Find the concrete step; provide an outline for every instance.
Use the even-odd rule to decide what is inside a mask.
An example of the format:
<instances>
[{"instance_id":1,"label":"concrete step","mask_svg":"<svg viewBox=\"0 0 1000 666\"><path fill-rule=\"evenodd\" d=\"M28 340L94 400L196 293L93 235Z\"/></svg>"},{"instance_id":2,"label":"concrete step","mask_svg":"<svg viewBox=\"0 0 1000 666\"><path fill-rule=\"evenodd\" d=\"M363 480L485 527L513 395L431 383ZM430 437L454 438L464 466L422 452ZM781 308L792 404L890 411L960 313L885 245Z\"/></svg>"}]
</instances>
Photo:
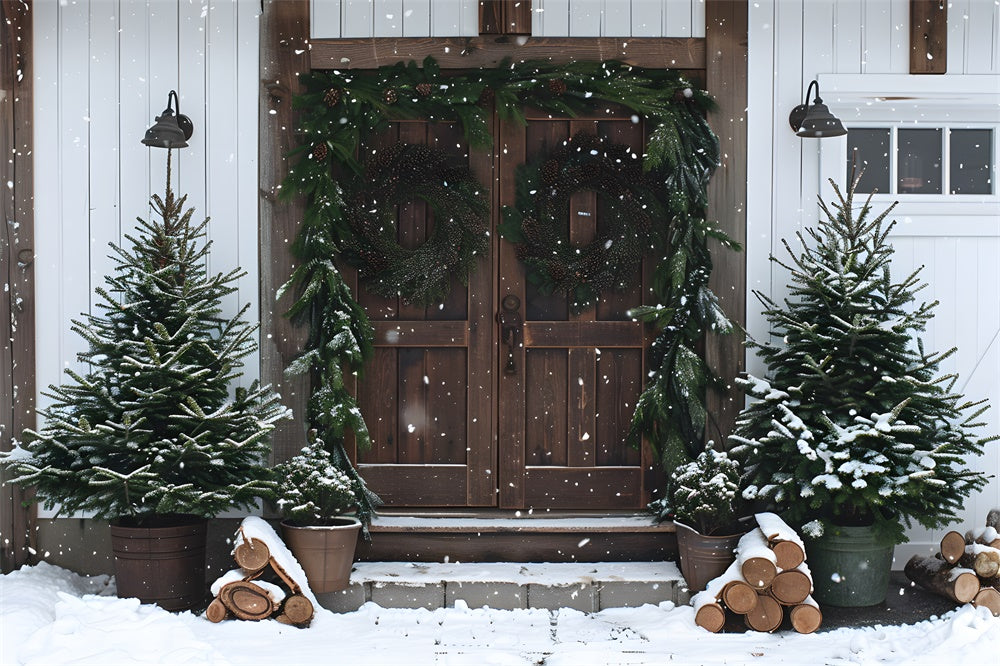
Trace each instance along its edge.
<instances>
[{"instance_id":1,"label":"concrete step","mask_svg":"<svg viewBox=\"0 0 1000 666\"><path fill-rule=\"evenodd\" d=\"M339 592L317 595L322 606L340 613L355 610L368 601L390 608L434 608L451 607L462 601L470 608L516 609L529 608L556 609L565 607L591 612L614 607L632 607L669 601L679 604L687 603L689 599L683 579L674 562L529 563L454 563L360 562L355 564L348 589Z\"/></svg>"}]
</instances>

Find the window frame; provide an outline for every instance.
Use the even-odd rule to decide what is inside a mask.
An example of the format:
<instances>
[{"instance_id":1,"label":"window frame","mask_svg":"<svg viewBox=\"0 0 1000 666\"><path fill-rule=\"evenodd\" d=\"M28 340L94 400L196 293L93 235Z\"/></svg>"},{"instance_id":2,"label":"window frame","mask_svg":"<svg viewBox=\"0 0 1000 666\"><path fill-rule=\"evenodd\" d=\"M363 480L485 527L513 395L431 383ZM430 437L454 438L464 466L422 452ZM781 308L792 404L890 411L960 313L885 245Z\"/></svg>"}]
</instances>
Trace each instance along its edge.
<instances>
[{"instance_id":1,"label":"window frame","mask_svg":"<svg viewBox=\"0 0 1000 666\"><path fill-rule=\"evenodd\" d=\"M1000 145L1000 123L930 122L857 122L845 121L844 126L849 130L857 129L884 130L889 131L889 170L888 174L890 191L876 193L876 197L886 196L898 201L937 201L967 198L1000 200L1000 193L997 184L997 156ZM898 193L899 155L899 131L908 129L941 130L941 193ZM951 137L953 130L986 130L992 133L991 151L992 163L991 183L992 193L951 193ZM845 139L844 152L844 177L846 182L850 159Z\"/></svg>"},{"instance_id":2,"label":"window frame","mask_svg":"<svg viewBox=\"0 0 1000 666\"><path fill-rule=\"evenodd\" d=\"M1000 126L1000 77L993 75L951 75L939 77L886 74L819 74L818 79L823 100L847 128L891 128L890 145L893 157L890 164L890 182L892 190L896 191L898 129L993 129L992 176L992 194L950 194L950 150L942 155L942 194L877 193L872 196L872 202L883 206L898 200L896 214L903 216L948 216L956 219L952 228L961 235L959 228L977 219L977 227L986 221L1000 229ZM814 149L819 153L819 191L825 191L829 178L845 190L847 175L847 134L843 136L815 140L815 149L810 146L811 139L798 139L804 152ZM944 131L943 148L950 148L950 133Z\"/></svg>"}]
</instances>

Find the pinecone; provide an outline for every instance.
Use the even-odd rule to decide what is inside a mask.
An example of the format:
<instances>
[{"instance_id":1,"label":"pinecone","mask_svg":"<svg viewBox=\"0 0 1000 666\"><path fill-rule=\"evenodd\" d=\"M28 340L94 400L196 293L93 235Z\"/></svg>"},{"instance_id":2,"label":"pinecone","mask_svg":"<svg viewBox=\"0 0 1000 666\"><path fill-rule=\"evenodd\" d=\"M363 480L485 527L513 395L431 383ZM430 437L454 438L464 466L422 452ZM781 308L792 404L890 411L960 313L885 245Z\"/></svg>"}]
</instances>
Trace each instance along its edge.
<instances>
[{"instance_id":1,"label":"pinecone","mask_svg":"<svg viewBox=\"0 0 1000 666\"><path fill-rule=\"evenodd\" d=\"M422 96L427 97L431 95L433 87L430 83L423 82L416 85L415 88L416 92Z\"/></svg>"},{"instance_id":2,"label":"pinecone","mask_svg":"<svg viewBox=\"0 0 1000 666\"><path fill-rule=\"evenodd\" d=\"M487 106L492 103L495 97L495 93L493 89L489 87L485 87L482 91L476 103L480 106Z\"/></svg>"},{"instance_id":3,"label":"pinecone","mask_svg":"<svg viewBox=\"0 0 1000 666\"><path fill-rule=\"evenodd\" d=\"M555 95L560 96L566 93L567 89L566 83L561 79L553 79L548 82L548 87L549 91Z\"/></svg>"},{"instance_id":4,"label":"pinecone","mask_svg":"<svg viewBox=\"0 0 1000 666\"><path fill-rule=\"evenodd\" d=\"M600 181L602 174L602 168L607 166L596 160L590 159L583 162L580 167L581 178L587 183L597 183Z\"/></svg>"},{"instance_id":5,"label":"pinecone","mask_svg":"<svg viewBox=\"0 0 1000 666\"><path fill-rule=\"evenodd\" d=\"M311 151L311 155L314 160L321 161L325 160L328 155L328 146L324 143L316 143Z\"/></svg>"},{"instance_id":6,"label":"pinecone","mask_svg":"<svg viewBox=\"0 0 1000 666\"><path fill-rule=\"evenodd\" d=\"M543 185L548 186L555 185L558 181L561 166L558 160L551 159L544 162L540 169L540 178Z\"/></svg>"},{"instance_id":7,"label":"pinecone","mask_svg":"<svg viewBox=\"0 0 1000 666\"><path fill-rule=\"evenodd\" d=\"M323 96L324 101L329 107L333 107L337 105L341 99L342 93L341 89L337 88L329 88Z\"/></svg>"},{"instance_id":8,"label":"pinecone","mask_svg":"<svg viewBox=\"0 0 1000 666\"><path fill-rule=\"evenodd\" d=\"M395 104L398 99L398 95L395 89L389 88L384 91L384 101L388 104Z\"/></svg>"}]
</instances>

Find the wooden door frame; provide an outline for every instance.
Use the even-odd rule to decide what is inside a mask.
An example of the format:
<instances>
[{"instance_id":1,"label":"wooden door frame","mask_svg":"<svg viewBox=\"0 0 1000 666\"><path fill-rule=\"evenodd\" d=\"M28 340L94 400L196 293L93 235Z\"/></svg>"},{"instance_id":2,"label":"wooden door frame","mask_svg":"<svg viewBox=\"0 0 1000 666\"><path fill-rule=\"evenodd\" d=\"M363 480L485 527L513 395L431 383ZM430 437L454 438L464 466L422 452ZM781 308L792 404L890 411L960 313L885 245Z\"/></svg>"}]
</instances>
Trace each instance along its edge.
<instances>
[{"instance_id":1,"label":"wooden door frame","mask_svg":"<svg viewBox=\"0 0 1000 666\"><path fill-rule=\"evenodd\" d=\"M4 187L0 197L3 215L0 236L0 254L3 258L4 282L9 285L0 301L0 354L2 369L0 376L0 450L9 451L25 427L35 427L35 299L33 274L34 240L33 191L33 137L32 0L3 0L0 9L0 153L14 159L4 159L0 168L0 182L13 183L13 187ZM0 492L0 567L5 573L29 561L34 546L36 510L22 506L26 494L21 488L6 483Z\"/></svg>"},{"instance_id":2,"label":"wooden door frame","mask_svg":"<svg viewBox=\"0 0 1000 666\"><path fill-rule=\"evenodd\" d=\"M284 460L298 451L304 438L304 417L309 388L304 378L287 380L282 372L300 349L305 332L292 326L281 314L289 306L287 301L270 308L276 288L290 274L295 262L290 253L290 240L296 236L305 206L301 199L278 201L275 196L287 170L283 157L295 143L295 121L290 98L302 90L297 75L311 68L362 69L433 55L443 69L489 67L508 57L559 62L615 59L639 66L705 70L707 87L720 106L708 118L721 143L722 163L709 185L709 215L735 240L745 246L746 205L747 0L706 0L706 38L529 38L522 44L495 37L407 39L389 38L318 40L310 42L309 0L264 0L261 20L260 163L260 229L262 358L261 379L277 387L295 414L295 421L280 428L273 440L274 460ZM727 436L743 403L742 394L734 388L732 380L745 366L741 336L709 336L706 341L706 358L728 388L709 396L710 423L706 436L717 441ZM746 258L743 253L717 251L711 282L728 314L742 326L746 320Z\"/></svg>"}]
</instances>

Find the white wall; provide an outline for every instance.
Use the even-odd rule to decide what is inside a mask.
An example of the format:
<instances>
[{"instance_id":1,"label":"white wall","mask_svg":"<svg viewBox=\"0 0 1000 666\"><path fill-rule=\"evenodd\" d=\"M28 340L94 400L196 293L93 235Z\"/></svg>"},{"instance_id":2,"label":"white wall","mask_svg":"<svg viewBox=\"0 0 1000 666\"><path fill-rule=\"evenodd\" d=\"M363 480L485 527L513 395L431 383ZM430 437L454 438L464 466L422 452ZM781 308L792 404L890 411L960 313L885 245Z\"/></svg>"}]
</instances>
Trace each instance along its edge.
<instances>
[{"instance_id":1,"label":"white wall","mask_svg":"<svg viewBox=\"0 0 1000 666\"><path fill-rule=\"evenodd\" d=\"M224 272L241 265L248 273L224 307L231 313L250 302L250 319L258 320L257 175L258 5L257 0L219 0L210 4L185 0L78 0L74 1L36 0L34 7L34 162L35 184L37 383L40 391L63 380L63 368L76 365L76 354L86 346L69 328L69 321L95 306L94 289L113 268L108 242L120 244L135 225L136 216L148 217L148 196L165 190L166 150L140 145L145 131L166 106L169 90L178 90L181 111L192 119L195 129L188 148L174 151L174 191L189 194L188 204L196 208L195 218L210 216L209 237L215 240L209 260L210 272ZM258 358L248 358L246 372L248 381L259 376ZM39 406L48 400L38 395Z\"/></svg>"},{"instance_id":2,"label":"white wall","mask_svg":"<svg viewBox=\"0 0 1000 666\"><path fill-rule=\"evenodd\" d=\"M538 37L585 37L604 36L627 37L704 37L704 0L532 0L532 35ZM478 36L478 0L312 0L311 34L313 38L421 37Z\"/></svg>"},{"instance_id":3,"label":"white wall","mask_svg":"<svg viewBox=\"0 0 1000 666\"><path fill-rule=\"evenodd\" d=\"M884 120L911 118L916 123L967 116L997 123L1000 119L996 93L1000 93L1000 6L992 0L955 0L949 3L948 75L909 77L909 0L752 0L749 4L749 50L748 151L748 229L747 248L749 289L780 297L786 293L786 277L768 261L769 254L785 255L779 240L793 238L795 231L817 221L817 194L828 200L833 193L825 178L844 180L845 139L800 139L790 130L787 119L812 79L820 79L822 97L846 123L881 113ZM957 386L970 398L988 397L993 404L987 416L989 432L1000 432L1000 278L996 258L1000 252L1000 205L995 197L985 197L958 206L941 197L938 202L904 201L895 217L901 222L893 236L896 254L894 275L900 276L919 265L927 266L922 275L929 285L920 298L942 302L924 340L930 349L945 350L957 344L959 350L941 369L961 373ZM993 478L987 490L968 501L962 525L982 524L989 507L1000 506L1000 480ZM916 528L908 532L912 542L896 549L896 567L901 567L913 552L930 553L943 534ZM873 111L873 101L854 89L867 87L887 95L921 97L925 99ZM753 337L767 336L767 328L756 299L748 293L748 330ZM970 461L973 467L1000 477L1000 445L992 444L986 456ZM953 100L943 105L932 99L934 90L946 90ZM757 358L747 358L751 372L763 371Z\"/></svg>"}]
</instances>

